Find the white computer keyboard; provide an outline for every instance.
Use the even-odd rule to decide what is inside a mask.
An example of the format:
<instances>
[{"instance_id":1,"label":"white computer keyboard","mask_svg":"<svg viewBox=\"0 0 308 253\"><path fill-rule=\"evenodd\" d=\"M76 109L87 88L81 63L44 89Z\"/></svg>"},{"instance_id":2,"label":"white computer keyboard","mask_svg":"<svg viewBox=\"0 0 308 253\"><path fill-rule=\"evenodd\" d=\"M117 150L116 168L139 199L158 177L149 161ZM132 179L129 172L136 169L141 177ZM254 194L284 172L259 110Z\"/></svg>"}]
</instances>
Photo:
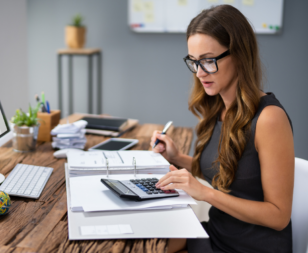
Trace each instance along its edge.
<instances>
[{"instance_id":1,"label":"white computer keyboard","mask_svg":"<svg viewBox=\"0 0 308 253\"><path fill-rule=\"evenodd\" d=\"M17 196L22 197L33 198L37 199L40 195L46 184L54 168L22 164L17 164L6 179L0 186L0 191L4 191L12 196Z\"/></svg>"}]
</instances>

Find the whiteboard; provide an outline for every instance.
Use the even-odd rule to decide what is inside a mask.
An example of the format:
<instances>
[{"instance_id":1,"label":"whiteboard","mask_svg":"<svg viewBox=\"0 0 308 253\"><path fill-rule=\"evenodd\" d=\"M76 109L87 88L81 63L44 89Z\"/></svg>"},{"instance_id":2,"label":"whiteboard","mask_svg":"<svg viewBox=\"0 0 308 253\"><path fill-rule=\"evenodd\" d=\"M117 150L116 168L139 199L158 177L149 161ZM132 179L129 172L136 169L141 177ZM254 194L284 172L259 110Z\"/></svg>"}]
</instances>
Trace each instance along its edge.
<instances>
[{"instance_id":1,"label":"whiteboard","mask_svg":"<svg viewBox=\"0 0 308 253\"><path fill-rule=\"evenodd\" d=\"M278 33L282 29L283 7L283 0L129 0L128 9L128 23L131 29L136 32L158 32L185 33L190 21L203 10L215 6L222 4L228 4L233 6L238 9L244 14L251 24L255 32L255 33L272 34Z\"/></svg>"}]
</instances>

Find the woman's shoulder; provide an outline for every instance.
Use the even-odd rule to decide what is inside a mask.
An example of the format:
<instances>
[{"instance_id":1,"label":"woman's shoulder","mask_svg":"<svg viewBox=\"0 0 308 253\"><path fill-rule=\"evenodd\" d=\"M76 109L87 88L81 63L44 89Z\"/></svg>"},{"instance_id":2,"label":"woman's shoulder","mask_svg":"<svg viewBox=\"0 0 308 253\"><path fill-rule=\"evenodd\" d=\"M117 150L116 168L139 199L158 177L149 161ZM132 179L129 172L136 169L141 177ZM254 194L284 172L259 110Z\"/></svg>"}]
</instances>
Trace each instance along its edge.
<instances>
[{"instance_id":1,"label":"woman's shoulder","mask_svg":"<svg viewBox=\"0 0 308 253\"><path fill-rule=\"evenodd\" d=\"M285 110L279 102L274 95L270 95L270 97L266 97L269 95L263 97L264 99L261 98L260 105L263 107L257 119L256 125L255 136L255 143L257 148L259 140L263 141L264 140L268 141L272 138L270 137L278 134L281 136L291 133L292 135L292 124L290 119Z\"/></svg>"},{"instance_id":2,"label":"woman's shoulder","mask_svg":"<svg viewBox=\"0 0 308 253\"><path fill-rule=\"evenodd\" d=\"M292 131L293 131L291 119L290 118L286 111L279 101L275 96L273 93L262 93L266 95L264 95L260 97L260 101L259 106L253 119L252 120L251 131L252 129L252 135L255 136L257 126L259 130L265 128L275 128L279 126L282 122L287 122L291 127Z\"/></svg>"},{"instance_id":3,"label":"woman's shoulder","mask_svg":"<svg viewBox=\"0 0 308 253\"><path fill-rule=\"evenodd\" d=\"M258 128L274 128L279 127L280 124L288 124L289 126L289 120L287 115L283 108L280 107L276 105L269 105L265 107L264 107L258 118L257 127Z\"/></svg>"}]
</instances>

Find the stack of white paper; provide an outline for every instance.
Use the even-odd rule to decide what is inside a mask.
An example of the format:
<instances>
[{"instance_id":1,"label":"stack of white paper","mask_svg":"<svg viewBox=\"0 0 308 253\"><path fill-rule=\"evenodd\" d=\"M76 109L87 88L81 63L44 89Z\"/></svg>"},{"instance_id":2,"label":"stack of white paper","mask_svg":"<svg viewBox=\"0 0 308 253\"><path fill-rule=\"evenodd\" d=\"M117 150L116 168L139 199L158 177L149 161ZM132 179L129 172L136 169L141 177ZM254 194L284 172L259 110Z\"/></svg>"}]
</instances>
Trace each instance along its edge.
<instances>
[{"instance_id":1,"label":"stack of white paper","mask_svg":"<svg viewBox=\"0 0 308 253\"><path fill-rule=\"evenodd\" d=\"M74 177L69 177L70 197L71 202L70 207L72 211L82 211L86 212L103 211L112 211L135 210L169 209L174 208L185 207L190 204L196 204L193 198L181 190L177 190L180 195L179 197L165 198L142 201L127 200L119 197L113 192L100 182L101 178L107 178L103 174L102 176ZM108 178L118 180L126 180L133 179L134 175L110 175ZM148 175L141 174L136 176L136 178L146 178L150 177L161 178L163 175L154 174Z\"/></svg>"},{"instance_id":2,"label":"stack of white paper","mask_svg":"<svg viewBox=\"0 0 308 253\"><path fill-rule=\"evenodd\" d=\"M62 149L70 148L83 149L86 143L86 139L85 134L86 132L85 127L87 124L87 122L83 120L78 121L71 124L66 124L58 125L53 129L51 131L51 135L56 135L56 137L53 137L53 141L52 144L53 148L57 148Z\"/></svg>"},{"instance_id":3,"label":"stack of white paper","mask_svg":"<svg viewBox=\"0 0 308 253\"><path fill-rule=\"evenodd\" d=\"M136 174L146 174L150 173L161 174L165 174L169 172L169 168L170 164L161 154L150 151L136 151L134 150L130 151L102 151L78 152L69 152L67 156L70 174L71 176L107 175L107 167L106 162L108 158L108 168L109 174L134 174L134 169L136 172ZM136 167L134 166L133 161L134 157L136 162Z\"/></svg>"}]
</instances>

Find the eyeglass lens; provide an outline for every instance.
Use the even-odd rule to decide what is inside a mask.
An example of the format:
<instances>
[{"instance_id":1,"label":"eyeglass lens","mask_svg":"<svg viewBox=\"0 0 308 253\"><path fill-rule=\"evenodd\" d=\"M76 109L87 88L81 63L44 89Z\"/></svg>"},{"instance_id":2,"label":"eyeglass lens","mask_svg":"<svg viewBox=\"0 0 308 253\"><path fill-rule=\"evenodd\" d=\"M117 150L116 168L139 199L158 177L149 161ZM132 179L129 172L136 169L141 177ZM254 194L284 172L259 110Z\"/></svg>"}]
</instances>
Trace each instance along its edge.
<instances>
[{"instance_id":1,"label":"eyeglass lens","mask_svg":"<svg viewBox=\"0 0 308 253\"><path fill-rule=\"evenodd\" d=\"M202 66L206 71L211 73L212 72L216 72L217 70L217 66L215 62L215 60L209 59L203 59L199 61ZM193 60L187 59L186 61L188 66L192 72L196 73L198 70L198 66Z\"/></svg>"}]
</instances>

